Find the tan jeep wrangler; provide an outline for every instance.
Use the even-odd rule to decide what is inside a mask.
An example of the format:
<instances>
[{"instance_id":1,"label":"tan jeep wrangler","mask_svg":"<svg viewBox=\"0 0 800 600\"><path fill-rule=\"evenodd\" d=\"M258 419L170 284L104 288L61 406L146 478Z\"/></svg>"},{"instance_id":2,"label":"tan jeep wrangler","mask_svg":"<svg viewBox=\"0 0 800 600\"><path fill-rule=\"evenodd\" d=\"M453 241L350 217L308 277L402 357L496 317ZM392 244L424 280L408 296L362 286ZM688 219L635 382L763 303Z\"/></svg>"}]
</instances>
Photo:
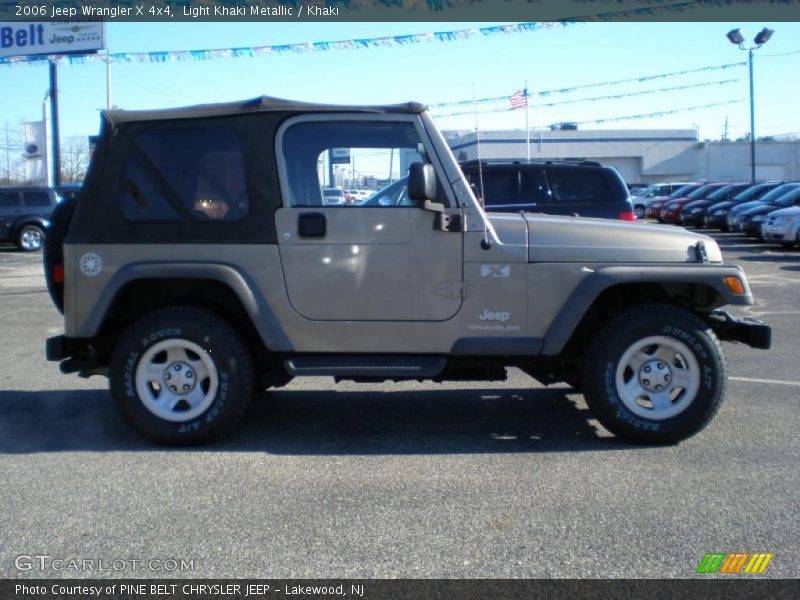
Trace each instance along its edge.
<instances>
[{"instance_id":1,"label":"tan jeep wrangler","mask_svg":"<svg viewBox=\"0 0 800 600\"><path fill-rule=\"evenodd\" d=\"M724 263L714 240L676 228L612 221L520 213L487 215L475 198L451 152L423 106L416 104L368 107L329 106L260 98L246 102L157 111L104 113L100 139L81 195L55 211L44 258L50 292L65 318L65 334L47 340L47 359L60 361L63 373L108 374L112 397L126 421L145 437L161 443L198 443L228 432L244 414L253 393L307 374L360 381L405 380L504 380L507 367L517 367L545 384L564 380L581 391L600 422L620 437L643 442L675 442L696 433L710 421L725 396L726 367L718 339L769 348L770 328L758 322L736 319L718 309L725 304L746 305L754 301L742 269ZM321 191L345 178L380 187L367 200L327 204Z\"/></svg>"}]
</instances>

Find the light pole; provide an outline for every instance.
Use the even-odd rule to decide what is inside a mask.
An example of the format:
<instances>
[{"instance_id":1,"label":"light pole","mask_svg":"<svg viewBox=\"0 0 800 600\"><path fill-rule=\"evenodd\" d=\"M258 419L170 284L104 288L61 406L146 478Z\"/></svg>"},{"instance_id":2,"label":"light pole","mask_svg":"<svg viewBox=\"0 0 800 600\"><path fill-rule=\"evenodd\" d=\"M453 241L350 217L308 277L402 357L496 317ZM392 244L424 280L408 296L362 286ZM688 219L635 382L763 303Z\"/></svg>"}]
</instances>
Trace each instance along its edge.
<instances>
[{"instance_id":1,"label":"light pole","mask_svg":"<svg viewBox=\"0 0 800 600\"><path fill-rule=\"evenodd\" d=\"M759 48L769 40L775 31L765 27L755 36L754 41L755 45L748 48L744 46L745 38L741 30L737 28L730 31L726 34L729 41L737 46L742 50L748 50L749 78L750 102L750 133L751 155L751 180L754 184L756 180L756 161L755 154L756 150L755 127L754 102L754 89L753 62L754 50Z\"/></svg>"}]
</instances>

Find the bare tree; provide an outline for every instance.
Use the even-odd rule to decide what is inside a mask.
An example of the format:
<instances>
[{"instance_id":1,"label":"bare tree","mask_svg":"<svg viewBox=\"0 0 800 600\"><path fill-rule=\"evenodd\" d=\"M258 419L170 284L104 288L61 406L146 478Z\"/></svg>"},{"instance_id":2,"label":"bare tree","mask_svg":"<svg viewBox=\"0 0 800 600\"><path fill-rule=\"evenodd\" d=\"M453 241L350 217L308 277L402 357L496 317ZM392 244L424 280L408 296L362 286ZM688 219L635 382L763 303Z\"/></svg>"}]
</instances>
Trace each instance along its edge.
<instances>
[{"instance_id":1,"label":"bare tree","mask_svg":"<svg viewBox=\"0 0 800 600\"><path fill-rule=\"evenodd\" d=\"M72 136L64 139L61 145L61 177L62 183L80 183L83 179L89 164L90 153L90 149L87 137L83 136Z\"/></svg>"}]
</instances>

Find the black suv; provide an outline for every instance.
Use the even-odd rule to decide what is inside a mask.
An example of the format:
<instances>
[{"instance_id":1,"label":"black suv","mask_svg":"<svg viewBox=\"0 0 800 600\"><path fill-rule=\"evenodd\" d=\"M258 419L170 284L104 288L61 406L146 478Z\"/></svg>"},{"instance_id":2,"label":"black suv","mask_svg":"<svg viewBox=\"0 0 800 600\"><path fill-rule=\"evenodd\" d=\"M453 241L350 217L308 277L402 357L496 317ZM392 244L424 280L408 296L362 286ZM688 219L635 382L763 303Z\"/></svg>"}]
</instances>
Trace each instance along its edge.
<instances>
[{"instance_id":1,"label":"black suv","mask_svg":"<svg viewBox=\"0 0 800 600\"><path fill-rule=\"evenodd\" d=\"M5 242L15 243L20 250L32 252L42 249L44 238L44 231L49 226L48 218L60 199L53 189L39 187L9 187L0 189L0 243Z\"/></svg>"},{"instance_id":2,"label":"black suv","mask_svg":"<svg viewBox=\"0 0 800 600\"><path fill-rule=\"evenodd\" d=\"M617 219L633 221L635 216L628 188L616 169L590 161L565 161L523 162L493 159L479 161L471 161L460 164L470 183L476 187L478 197L482 197L486 211L501 212L516 212L521 211Z\"/></svg>"}]
</instances>

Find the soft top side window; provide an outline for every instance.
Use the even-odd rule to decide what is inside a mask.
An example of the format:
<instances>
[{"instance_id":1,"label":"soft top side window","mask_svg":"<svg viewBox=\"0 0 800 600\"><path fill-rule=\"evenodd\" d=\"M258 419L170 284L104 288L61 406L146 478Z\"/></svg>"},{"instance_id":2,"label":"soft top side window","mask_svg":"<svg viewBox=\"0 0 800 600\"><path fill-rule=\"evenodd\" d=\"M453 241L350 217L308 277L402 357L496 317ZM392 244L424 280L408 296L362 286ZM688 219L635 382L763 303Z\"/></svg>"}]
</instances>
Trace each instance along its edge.
<instances>
[{"instance_id":1,"label":"soft top side window","mask_svg":"<svg viewBox=\"0 0 800 600\"><path fill-rule=\"evenodd\" d=\"M239 221L246 215L249 207L241 140L237 131L227 126L206 126L202 127L156 127L143 130L133 135L128 145L128 153L118 200L125 219L137 221Z\"/></svg>"},{"instance_id":2,"label":"soft top side window","mask_svg":"<svg viewBox=\"0 0 800 600\"><path fill-rule=\"evenodd\" d=\"M286 178L285 205L293 207L407 207L415 205L407 195L408 168L412 163L426 160L419 150L421 139L413 123L360 120L339 120L325 121L309 120L290 125L283 134L281 154ZM363 191L366 199L350 192Z\"/></svg>"}]
</instances>

